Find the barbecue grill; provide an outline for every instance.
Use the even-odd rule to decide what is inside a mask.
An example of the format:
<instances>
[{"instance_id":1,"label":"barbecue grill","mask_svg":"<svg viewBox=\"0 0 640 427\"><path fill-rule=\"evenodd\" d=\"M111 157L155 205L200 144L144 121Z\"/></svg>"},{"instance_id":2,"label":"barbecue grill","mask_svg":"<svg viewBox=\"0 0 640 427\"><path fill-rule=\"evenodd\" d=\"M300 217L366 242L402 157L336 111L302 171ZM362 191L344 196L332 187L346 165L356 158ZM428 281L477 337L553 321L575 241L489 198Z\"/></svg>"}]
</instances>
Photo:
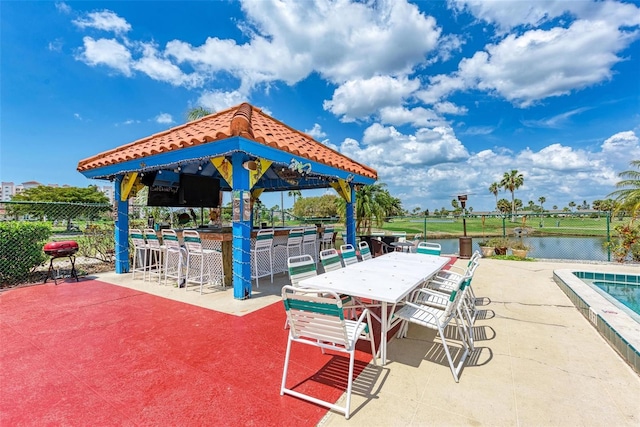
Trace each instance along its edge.
<instances>
[{"instance_id":1,"label":"barbecue grill","mask_svg":"<svg viewBox=\"0 0 640 427\"><path fill-rule=\"evenodd\" d=\"M75 255L79 248L77 242L73 241L63 241L59 242L50 242L44 245L43 250L45 254L51 257L48 271L44 281L45 284L49 277L53 278L56 285L58 276L54 274L53 260L59 258L68 257L72 265L70 276L71 278L75 278L78 283L79 279L75 267Z\"/></svg>"}]
</instances>

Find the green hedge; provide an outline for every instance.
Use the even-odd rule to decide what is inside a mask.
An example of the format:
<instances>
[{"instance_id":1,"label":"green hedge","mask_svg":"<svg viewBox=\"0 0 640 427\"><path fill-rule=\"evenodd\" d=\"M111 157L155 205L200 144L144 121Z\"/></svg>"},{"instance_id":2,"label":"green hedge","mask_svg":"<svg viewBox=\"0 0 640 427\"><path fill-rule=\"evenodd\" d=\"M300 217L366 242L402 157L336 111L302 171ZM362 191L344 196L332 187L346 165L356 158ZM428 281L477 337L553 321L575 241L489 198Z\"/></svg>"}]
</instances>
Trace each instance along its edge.
<instances>
[{"instance_id":1,"label":"green hedge","mask_svg":"<svg viewBox=\"0 0 640 427\"><path fill-rule=\"evenodd\" d=\"M52 233L51 225L43 222L11 222L0 222L0 283L3 286L19 283L27 280L30 274L35 268L43 263L48 259L44 253L43 246L50 237Z\"/></svg>"}]
</instances>

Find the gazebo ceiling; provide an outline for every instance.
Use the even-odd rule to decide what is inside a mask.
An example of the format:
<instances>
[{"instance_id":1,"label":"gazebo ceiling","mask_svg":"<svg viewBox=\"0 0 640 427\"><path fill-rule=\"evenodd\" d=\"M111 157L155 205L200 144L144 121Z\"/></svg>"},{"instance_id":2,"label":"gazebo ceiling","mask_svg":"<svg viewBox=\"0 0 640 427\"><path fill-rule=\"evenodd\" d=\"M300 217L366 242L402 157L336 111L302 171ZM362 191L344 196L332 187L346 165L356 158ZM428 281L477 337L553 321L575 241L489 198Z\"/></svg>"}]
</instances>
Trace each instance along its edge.
<instances>
[{"instance_id":1,"label":"gazebo ceiling","mask_svg":"<svg viewBox=\"0 0 640 427\"><path fill-rule=\"evenodd\" d=\"M231 108L170 129L82 160L78 164L77 170L86 176L94 178L102 178L113 174L119 165L126 166L123 171L142 170L155 158L169 156L174 159L174 163L184 162L185 166L191 160L201 160L204 152L212 156L225 154L228 150L242 151L242 149L228 147L224 143L235 137L246 139L253 143L293 155L310 161L317 165L323 165L363 177L366 181L377 180L377 172L373 169L357 162L318 142L309 136L292 128L262 112L262 110L246 103ZM267 172L263 179L286 181L286 169L275 169ZM187 150L194 147L207 148L207 150ZM192 151L198 153L193 157L186 154ZM304 182L300 182L296 187L305 188ZM180 157L179 150L184 150L185 157ZM196 162L194 167L205 173ZM180 158L182 162L176 162L175 158ZM308 189L315 186L308 184Z\"/></svg>"}]
</instances>

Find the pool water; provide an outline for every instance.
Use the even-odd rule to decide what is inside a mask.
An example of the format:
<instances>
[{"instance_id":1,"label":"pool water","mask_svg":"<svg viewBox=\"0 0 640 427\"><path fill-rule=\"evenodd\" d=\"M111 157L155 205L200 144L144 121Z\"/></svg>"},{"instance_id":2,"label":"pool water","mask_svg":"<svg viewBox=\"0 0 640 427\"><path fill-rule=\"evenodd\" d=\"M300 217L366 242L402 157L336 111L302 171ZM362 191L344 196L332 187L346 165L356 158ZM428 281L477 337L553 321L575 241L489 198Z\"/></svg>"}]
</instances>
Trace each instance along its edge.
<instances>
[{"instance_id":1,"label":"pool water","mask_svg":"<svg viewBox=\"0 0 640 427\"><path fill-rule=\"evenodd\" d=\"M640 316L640 276L634 275L606 273L578 272L574 272L575 275L585 282L591 284L612 297L622 304Z\"/></svg>"}]
</instances>

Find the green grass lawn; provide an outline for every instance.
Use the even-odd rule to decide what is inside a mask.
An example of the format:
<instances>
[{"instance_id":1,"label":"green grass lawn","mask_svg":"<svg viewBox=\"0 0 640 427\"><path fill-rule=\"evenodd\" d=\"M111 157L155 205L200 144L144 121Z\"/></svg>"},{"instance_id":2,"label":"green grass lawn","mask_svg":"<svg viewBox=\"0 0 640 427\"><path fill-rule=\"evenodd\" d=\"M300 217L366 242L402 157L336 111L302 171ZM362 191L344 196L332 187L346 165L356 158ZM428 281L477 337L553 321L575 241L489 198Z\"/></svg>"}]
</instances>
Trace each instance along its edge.
<instances>
[{"instance_id":1,"label":"green grass lawn","mask_svg":"<svg viewBox=\"0 0 640 427\"><path fill-rule=\"evenodd\" d=\"M528 218L523 223L522 218L516 218L515 222L511 222L511 218L491 217L482 218L470 217L466 219L467 235L476 237L491 236L514 235L517 228L526 228L528 236L562 235L573 236L607 236L607 218L589 218L571 217L555 218L551 217L543 218ZM371 231L383 231L390 234L394 232L406 232L409 238L418 233L422 233L426 231L427 235L450 236L454 237L463 235L463 220L459 218L416 218L395 218L388 222L384 222L381 227L373 227ZM609 227L612 231L614 225L621 222L616 219ZM339 232L344 232L344 225L337 226Z\"/></svg>"}]
</instances>

